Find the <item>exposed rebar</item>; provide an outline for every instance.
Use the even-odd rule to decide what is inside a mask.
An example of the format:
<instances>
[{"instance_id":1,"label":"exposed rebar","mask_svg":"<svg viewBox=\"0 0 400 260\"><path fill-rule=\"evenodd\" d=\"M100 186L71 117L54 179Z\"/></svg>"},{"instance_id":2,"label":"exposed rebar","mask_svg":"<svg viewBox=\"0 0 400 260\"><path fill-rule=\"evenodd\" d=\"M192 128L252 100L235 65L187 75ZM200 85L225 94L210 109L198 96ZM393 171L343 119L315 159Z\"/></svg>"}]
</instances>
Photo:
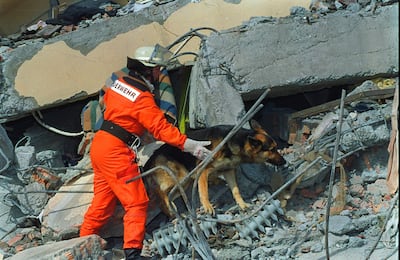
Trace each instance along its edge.
<instances>
[{"instance_id":1,"label":"exposed rebar","mask_svg":"<svg viewBox=\"0 0 400 260\"><path fill-rule=\"evenodd\" d=\"M242 218L230 220L221 220L210 218L200 218L203 220L210 221L214 221L223 224L232 224L236 223L241 222L248 219L258 212L263 209L266 204L274 198L281 192L300 177L302 175L305 173L312 167L320 160L323 159L319 156L304 169L300 172L294 176L277 190L262 203L261 203L259 207L255 210L248 216Z\"/></svg>"},{"instance_id":2,"label":"exposed rebar","mask_svg":"<svg viewBox=\"0 0 400 260\"><path fill-rule=\"evenodd\" d=\"M184 232L185 236L181 235L180 238L179 244L183 244L181 242L182 239L188 238L194 248L199 254L203 259L214 259L212 252L200 227L197 221L197 217L195 212L191 206L187 197L184 189L182 185L185 182L180 182L177 178L173 171L165 166L161 165L153 168L137 176L126 181L127 184L134 181L139 178L144 177L153 173L157 170L161 169L171 176L175 182L175 187L179 189L180 193L185 204L189 214L186 218L190 220L195 230L195 235L192 235L191 230L186 227L187 223L185 219L180 216L173 205L173 202L171 198L172 192L168 193L168 198L171 204L171 208L173 211L177 220L178 227L180 227L179 231ZM178 251L179 247L175 249Z\"/></svg>"},{"instance_id":3,"label":"exposed rebar","mask_svg":"<svg viewBox=\"0 0 400 260\"><path fill-rule=\"evenodd\" d=\"M332 195L333 184L336 166L336 163L338 155L338 151L341 135L341 131L343 118L344 106L344 102L346 95L346 91L347 90L343 89L341 98L339 116L339 120L337 124L336 140L335 141L334 152L332 160L331 171L330 176L329 187L327 203L326 210L325 236L325 243L326 259L328 260L330 259L329 252L328 234L329 230L329 220L331 203Z\"/></svg>"},{"instance_id":4,"label":"exposed rebar","mask_svg":"<svg viewBox=\"0 0 400 260\"><path fill-rule=\"evenodd\" d=\"M22 194L39 193L54 193L52 194L59 193L93 193L93 191L68 191L52 190L44 190L42 191L25 191L21 192L13 191L10 193L15 194Z\"/></svg>"}]
</instances>

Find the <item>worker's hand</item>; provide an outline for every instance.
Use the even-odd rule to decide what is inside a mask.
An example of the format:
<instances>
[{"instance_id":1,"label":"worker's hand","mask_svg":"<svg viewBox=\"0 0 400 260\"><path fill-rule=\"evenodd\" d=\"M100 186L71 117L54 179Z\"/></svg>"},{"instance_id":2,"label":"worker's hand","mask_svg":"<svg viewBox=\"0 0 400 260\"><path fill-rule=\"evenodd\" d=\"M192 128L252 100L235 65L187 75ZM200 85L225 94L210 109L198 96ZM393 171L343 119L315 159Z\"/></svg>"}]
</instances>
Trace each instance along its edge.
<instances>
[{"instance_id":1,"label":"worker's hand","mask_svg":"<svg viewBox=\"0 0 400 260\"><path fill-rule=\"evenodd\" d=\"M198 141L187 138L184 144L184 152L188 152L190 153L200 160L204 160L210 153L211 155L211 151L204 147L211 144L211 141Z\"/></svg>"}]
</instances>

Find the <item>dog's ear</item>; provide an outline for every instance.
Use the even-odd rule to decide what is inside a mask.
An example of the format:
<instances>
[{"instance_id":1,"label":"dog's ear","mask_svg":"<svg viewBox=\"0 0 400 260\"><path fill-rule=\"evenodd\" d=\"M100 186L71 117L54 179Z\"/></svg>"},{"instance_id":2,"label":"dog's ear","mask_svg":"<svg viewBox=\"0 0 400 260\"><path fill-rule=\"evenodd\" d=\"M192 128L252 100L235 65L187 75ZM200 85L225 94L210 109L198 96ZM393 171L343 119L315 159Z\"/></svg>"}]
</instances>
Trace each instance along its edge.
<instances>
[{"instance_id":1,"label":"dog's ear","mask_svg":"<svg viewBox=\"0 0 400 260\"><path fill-rule=\"evenodd\" d=\"M268 138L273 139L266 130L262 127L260 123L259 124L256 120L252 119L251 118L250 124L251 128L255 131L259 133L261 133L267 136Z\"/></svg>"},{"instance_id":2,"label":"dog's ear","mask_svg":"<svg viewBox=\"0 0 400 260\"><path fill-rule=\"evenodd\" d=\"M250 121L250 125L252 129L256 131L261 131L259 130L265 131L262 127L256 120L252 119Z\"/></svg>"}]
</instances>

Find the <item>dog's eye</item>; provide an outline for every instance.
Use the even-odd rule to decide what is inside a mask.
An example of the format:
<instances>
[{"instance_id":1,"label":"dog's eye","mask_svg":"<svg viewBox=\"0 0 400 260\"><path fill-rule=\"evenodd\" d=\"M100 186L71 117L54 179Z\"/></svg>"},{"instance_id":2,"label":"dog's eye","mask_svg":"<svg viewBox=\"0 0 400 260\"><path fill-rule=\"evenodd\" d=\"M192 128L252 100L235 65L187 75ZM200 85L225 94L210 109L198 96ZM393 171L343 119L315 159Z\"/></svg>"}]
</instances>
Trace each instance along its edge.
<instances>
[{"instance_id":1,"label":"dog's eye","mask_svg":"<svg viewBox=\"0 0 400 260\"><path fill-rule=\"evenodd\" d=\"M275 149L275 147L270 145L265 144L262 146L262 150L265 151L271 151Z\"/></svg>"}]
</instances>

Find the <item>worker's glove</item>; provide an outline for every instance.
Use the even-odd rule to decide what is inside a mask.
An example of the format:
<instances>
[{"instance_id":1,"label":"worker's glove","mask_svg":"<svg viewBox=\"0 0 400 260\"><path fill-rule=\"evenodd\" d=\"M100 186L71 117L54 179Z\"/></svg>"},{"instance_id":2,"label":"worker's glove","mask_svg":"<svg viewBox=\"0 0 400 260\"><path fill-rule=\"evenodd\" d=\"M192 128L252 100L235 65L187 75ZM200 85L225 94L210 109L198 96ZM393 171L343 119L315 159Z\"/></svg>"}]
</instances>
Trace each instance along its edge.
<instances>
[{"instance_id":1,"label":"worker's glove","mask_svg":"<svg viewBox=\"0 0 400 260\"><path fill-rule=\"evenodd\" d=\"M211 155L211 151L204 147L209 145L212 143L209 141L198 141L187 138L184 144L184 152L186 152L190 153L200 160L204 160L210 153Z\"/></svg>"}]
</instances>

